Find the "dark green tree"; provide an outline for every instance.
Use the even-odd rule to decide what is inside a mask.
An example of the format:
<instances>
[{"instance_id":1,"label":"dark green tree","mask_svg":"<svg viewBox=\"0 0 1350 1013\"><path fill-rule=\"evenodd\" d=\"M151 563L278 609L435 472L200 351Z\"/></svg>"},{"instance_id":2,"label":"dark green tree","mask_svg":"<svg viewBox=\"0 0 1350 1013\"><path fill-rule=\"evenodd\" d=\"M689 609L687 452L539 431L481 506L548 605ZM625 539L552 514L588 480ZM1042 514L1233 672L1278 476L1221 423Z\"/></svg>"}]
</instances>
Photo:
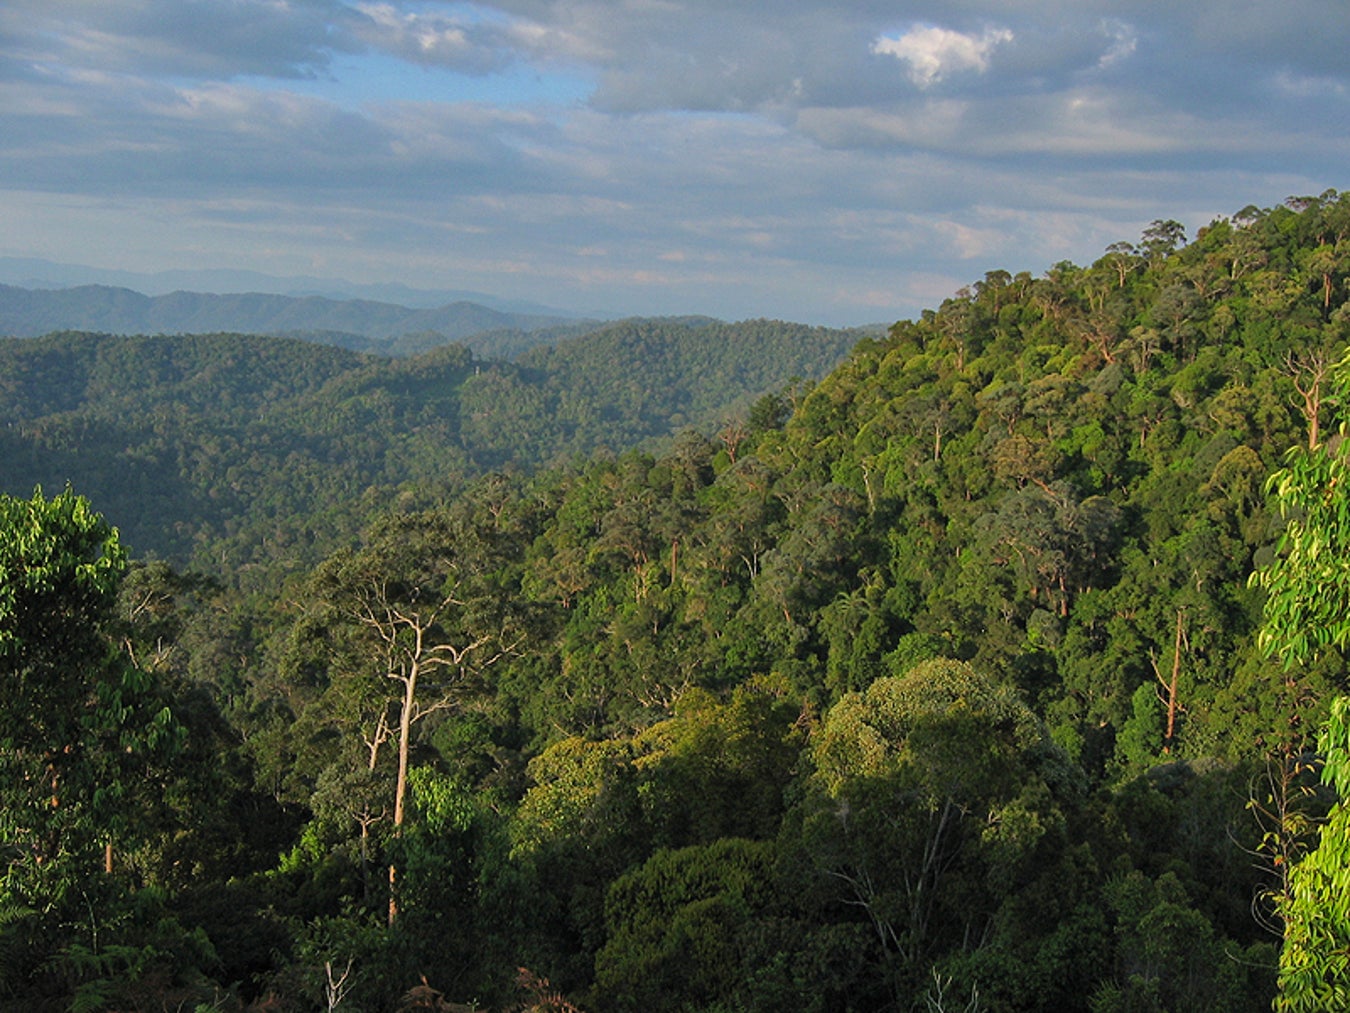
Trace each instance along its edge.
<instances>
[{"instance_id":1,"label":"dark green tree","mask_svg":"<svg viewBox=\"0 0 1350 1013\"><path fill-rule=\"evenodd\" d=\"M87 875L100 864L99 855L135 828L126 820L128 796L136 792L131 778L152 773L155 750L172 746L178 730L170 710L155 695L151 678L119 651L112 638L118 584L126 570L126 555L115 532L85 501L68 490L49 501L38 491L28 501L0 496L0 706L0 763L4 766L0 825L10 857L5 886L33 899L52 899L64 876Z\"/></svg>"},{"instance_id":2,"label":"dark green tree","mask_svg":"<svg viewBox=\"0 0 1350 1013\"><path fill-rule=\"evenodd\" d=\"M5 860L0 882L0 949L15 944L16 934L37 940L51 952L70 942L71 925L81 946L99 950L99 927L120 895L120 883L114 874L116 853L136 846L167 777L168 763L181 745L180 728L150 674L136 667L115 641L117 589L128 564L116 531L69 489L49 501L38 489L29 500L0 496L0 844ZM25 975L7 967L10 988Z\"/></svg>"},{"instance_id":3,"label":"dark green tree","mask_svg":"<svg viewBox=\"0 0 1350 1013\"><path fill-rule=\"evenodd\" d=\"M822 898L858 912L872 931L874 956L897 1004L916 997L937 961L969 940L983 938L993 923L1001 894L1033 871L1041 842L1062 818L1054 792L1068 789L1072 780L1062 756L1051 746L1034 715L1012 688L980 674L967 663L939 658L919 664L903 676L880 678L863 692L846 694L829 712L813 747L814 770L802 811L802 837L806 859L815 866Z\"/></svg>"}]
</instances>

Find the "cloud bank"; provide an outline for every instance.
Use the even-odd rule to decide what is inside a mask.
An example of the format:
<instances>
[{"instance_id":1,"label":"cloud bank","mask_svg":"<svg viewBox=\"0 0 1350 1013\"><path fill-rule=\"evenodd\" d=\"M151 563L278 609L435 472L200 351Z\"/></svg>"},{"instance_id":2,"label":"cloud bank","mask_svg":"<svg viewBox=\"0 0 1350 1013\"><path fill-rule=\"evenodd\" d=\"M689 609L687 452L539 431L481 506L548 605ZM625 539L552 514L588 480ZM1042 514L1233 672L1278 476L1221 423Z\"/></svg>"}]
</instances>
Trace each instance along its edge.
<instances>
[{"instance_id":1,"label":"cloud bank","mask_svg":"<svg viewBox=\"0 0 1350 1013\"><path fill-rule=\"evenodd\" d=\"M481 290L590 310L778 316L839 324L910 316L993 268L1039 272L1060 259L1090 260L1160 216L1197 226L1249 204L1347 186L1344 124L1350 97L1350 7L1309 0L1270 4L1207 0L1175 5L1059 0L718 3L701 0L501 0L474 4L415 0L155 0L96 5L78 0L11 0L0 11L0 253L150 271L176 266L230 267Z\"/></svg>"}]
</instances>

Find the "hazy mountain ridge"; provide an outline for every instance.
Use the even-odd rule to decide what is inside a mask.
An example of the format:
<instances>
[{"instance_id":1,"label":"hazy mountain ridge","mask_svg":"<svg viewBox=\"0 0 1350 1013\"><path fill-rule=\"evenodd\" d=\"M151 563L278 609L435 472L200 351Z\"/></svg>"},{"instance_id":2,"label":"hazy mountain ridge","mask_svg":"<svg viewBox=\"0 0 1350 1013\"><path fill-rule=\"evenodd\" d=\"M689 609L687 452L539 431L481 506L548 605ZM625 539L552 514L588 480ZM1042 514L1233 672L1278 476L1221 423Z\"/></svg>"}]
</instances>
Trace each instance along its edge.
<instances>
[{"instance_id":1,"label":"hazy mountain ridge","mask_svg":"<svg viewBox=\"0 0 1350 1013\"><path fill-rule=\"evenodd\" d=\"M185 268L152 272L143 272L60 263L37 258L0 257L0 284L29 289L52 290L95 285L129 289L154 297L178 291L221 293L247 292L300 297L315 295L340 300L364 299L412 308L431 309L461 301L472 302L501 312L577 318L589 315L607 317L611 314L578 312L520 299L504 298L488 293L460 288L419 288L395 282L352 282L344 279L299 275L279 276L253 270L216 268Z\"/></svg>"},{"instance_id":2,"label":"hazy mountain ridge","mask_svg":"<svg viewBox=\"0 0 1350 1013\"><path fill-rule=\"evenodd\" d=\"M568 331L583 324L571 318L499 311L474 302L460 301L427 310L364 299L337 299L314 295L301 297L262 293L219 294L179 291L154 297L126 288L90 284L67 289L29 289L0 284L0 333L26 339L61 330L78 330L125 335L156 333L234 333L320 335L323 341L362 351L401 354L451 342L463 342L481 355L509 355L532 343L518 336L540 333L543 341L551 340L548 329L564 325ZM493 346L501 342L476 336L508 332L517 337L503 353ZM410 334L426 336L411 346L401 340Z\"/></svg>"}]
</instances>

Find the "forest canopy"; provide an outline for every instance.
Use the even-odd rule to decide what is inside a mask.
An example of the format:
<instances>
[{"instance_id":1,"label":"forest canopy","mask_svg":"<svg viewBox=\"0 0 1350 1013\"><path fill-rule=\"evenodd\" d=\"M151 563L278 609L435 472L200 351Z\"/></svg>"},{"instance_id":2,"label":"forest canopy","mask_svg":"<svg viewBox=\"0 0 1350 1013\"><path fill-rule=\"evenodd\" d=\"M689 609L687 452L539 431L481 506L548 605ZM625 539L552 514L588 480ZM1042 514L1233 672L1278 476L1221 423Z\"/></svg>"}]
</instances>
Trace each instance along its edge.
<instances>
[{"instance_id":1,"label":"forest canopy","mask_svg":"<svg viewBox=\"0 0 1350 1013\"><path fill-rule=\"evenodd\" d=\"M452 344L397 360L293 339L237 334L121 336L66 331L35 339L0 340L0 410L10 424L0 431L0 489L18 496L72 482L113 517L134 551L210 571L233 581L270 582L277 566L313 565L359 530L365 518L396 501L426 503L458 493L472 478L494 470L527 472L670 439L688 427L710 434L743 415L756 398L823 376L847 355L860 333L765 321L730 324L684 318L617 322L511 362L478 359L463 345Z\"/></svg>"}]
</instances>

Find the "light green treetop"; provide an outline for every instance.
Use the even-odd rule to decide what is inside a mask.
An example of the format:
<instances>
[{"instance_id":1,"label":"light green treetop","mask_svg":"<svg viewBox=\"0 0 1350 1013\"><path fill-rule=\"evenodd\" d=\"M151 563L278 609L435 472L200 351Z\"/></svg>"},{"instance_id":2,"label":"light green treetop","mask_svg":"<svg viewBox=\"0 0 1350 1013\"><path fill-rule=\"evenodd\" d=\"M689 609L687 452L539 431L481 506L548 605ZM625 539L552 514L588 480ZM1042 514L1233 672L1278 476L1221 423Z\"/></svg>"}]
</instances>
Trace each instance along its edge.
<instances>
[{"instance_id":1,"label":"light green treetop","mask_svg":"<svg viewBox=\"0 0 1350 1013\"><path fill-rule=\"evenodd\" d=\"M1285 467L1274 473L1268 483L1287 525L1281 540L1281 557L1277 563L1253 573L1252 583L1265 589L1268 595L1260 641L1267 653L1280 659L1286 667L1308 662L1327 647L1342 649L1350 642L1350 494L1350 467L1347 428L1345 423L1331 442L1312 449L1294 448L1286 458ZM1345 363L1338 378L1343 387L1347 381Z\"/></svg>"}]
</instances>

